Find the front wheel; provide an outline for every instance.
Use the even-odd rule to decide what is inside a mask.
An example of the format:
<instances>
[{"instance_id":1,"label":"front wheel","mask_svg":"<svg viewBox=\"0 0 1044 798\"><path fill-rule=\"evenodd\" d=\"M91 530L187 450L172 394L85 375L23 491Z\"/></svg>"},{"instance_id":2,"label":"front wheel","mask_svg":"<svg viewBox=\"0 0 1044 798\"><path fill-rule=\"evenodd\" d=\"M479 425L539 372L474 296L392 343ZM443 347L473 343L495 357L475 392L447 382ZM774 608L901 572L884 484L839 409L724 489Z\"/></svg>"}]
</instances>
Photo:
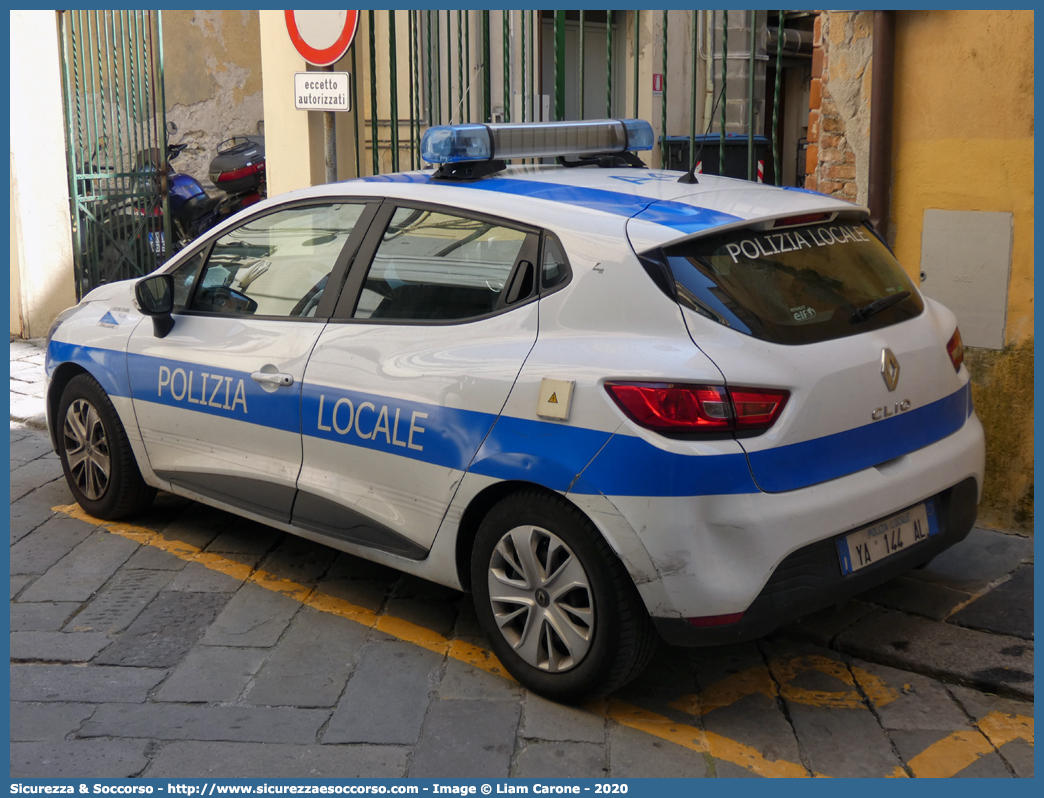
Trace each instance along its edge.
<instances>
[{"instance_id":1,"label":"front wheel","mask_svg":"<svg viewBox=\"0 0 1044 798\"><path fill-rule=\"evenodd\" d=\"M638 676L652 655L656 636L647 612L626 569L589 520L564 498L537 491L528 491L505 498L491 510L480 526L473 550L471 576L477 615L499 660L521 684L553 700L576 703L614 691Z\"/></svg>"},{"instance_id":2,"label":"front wheel","mask_svg":"<svg viewBox=\"0 0 1044 798\"><path fill-rule=\"evenodd\" d=\"M109 398L99 384L89 374L80 374L70 380L61 397L58 414L58 449L65 477L77 503L92 516L107 520L125 517L145 508L153 501L156 491L144 483L122 424Z\"/></svg>"}]
</instances>

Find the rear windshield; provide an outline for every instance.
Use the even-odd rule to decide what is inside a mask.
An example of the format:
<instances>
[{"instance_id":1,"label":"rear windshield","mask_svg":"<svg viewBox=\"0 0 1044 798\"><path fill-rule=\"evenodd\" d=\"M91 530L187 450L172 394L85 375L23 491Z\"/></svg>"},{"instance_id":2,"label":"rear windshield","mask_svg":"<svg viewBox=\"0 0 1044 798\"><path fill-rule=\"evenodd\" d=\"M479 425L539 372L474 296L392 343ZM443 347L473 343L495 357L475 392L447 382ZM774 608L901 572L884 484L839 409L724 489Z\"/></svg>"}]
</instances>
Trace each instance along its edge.
<instances>
[{"instance_id":1,"label":"rear windshield","mask_svg":"<svg viewBox=\"0 0 1044 798\"><path fill-rule=\"evenodd\" d=\"M915 317L923 311L922 300L900 265L866 225L858 223L831 223L771 232L740 230L666 247L664 253L675 282L679 301L704 316L756 338L784 344L803 344L838 338L888 326ZM873 313L867 308L872 302L910 291L908 297Z\"/></svg>"}]
</instances>

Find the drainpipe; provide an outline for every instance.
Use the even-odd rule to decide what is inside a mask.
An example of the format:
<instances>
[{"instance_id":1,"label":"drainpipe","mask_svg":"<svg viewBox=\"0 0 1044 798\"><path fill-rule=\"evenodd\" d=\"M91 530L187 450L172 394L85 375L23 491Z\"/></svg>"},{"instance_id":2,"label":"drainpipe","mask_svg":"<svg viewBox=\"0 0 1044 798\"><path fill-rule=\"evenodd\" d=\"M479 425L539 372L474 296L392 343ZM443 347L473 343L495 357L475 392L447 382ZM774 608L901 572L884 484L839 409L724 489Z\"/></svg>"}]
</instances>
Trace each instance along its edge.
<instances>
[{"instance_id":1,"label":"drainpipe","mask_svg":"<svg viewBox=\"0 0 1044 798\"><path fill-rule=\"evenodd\" d=\"M890 215L890 203L895 51L895 11L875 11L873 32L871 112L868 201L870 220L884 240L888 240L888 227Z\"/></svg>"}]
</instances>

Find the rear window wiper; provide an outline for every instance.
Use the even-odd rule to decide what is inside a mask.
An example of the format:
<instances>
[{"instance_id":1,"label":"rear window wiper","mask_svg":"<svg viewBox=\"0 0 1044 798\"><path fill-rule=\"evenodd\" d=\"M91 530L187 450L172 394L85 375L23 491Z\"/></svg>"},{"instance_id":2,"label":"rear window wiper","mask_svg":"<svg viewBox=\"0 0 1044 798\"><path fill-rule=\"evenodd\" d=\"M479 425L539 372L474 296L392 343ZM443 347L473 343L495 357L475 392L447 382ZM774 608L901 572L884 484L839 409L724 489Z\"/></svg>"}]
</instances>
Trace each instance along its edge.
<instances>
[{"instance_id":1,"label":"rear window wiper","mask_svg":"<svg viewBox=\"0 0 1044 798\"><path fill-rule=\"evenodd\" d=\"M878 299L856 310L850 318L850 322L854 324L862 322L868 319L874 315L902 301L911 296L911 291L903 291L896 294Z\"/></svg>"}]
</instances>

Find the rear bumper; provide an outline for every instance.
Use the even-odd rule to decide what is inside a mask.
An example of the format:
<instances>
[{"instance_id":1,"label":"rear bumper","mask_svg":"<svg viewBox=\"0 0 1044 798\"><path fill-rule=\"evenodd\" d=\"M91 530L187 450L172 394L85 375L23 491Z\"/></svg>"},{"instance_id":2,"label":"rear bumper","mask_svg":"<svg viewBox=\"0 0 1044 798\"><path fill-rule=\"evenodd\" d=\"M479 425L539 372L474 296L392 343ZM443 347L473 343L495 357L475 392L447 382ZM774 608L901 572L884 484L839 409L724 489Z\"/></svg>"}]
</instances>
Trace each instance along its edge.
<instances>
[{"instance_id":1,"label":"rear bumper","mask_svg":"<svg viewBox=\"0 0 1044 798\"><path fill-rule=\"evenodd\" d=\"M666 497L608 496L618 513L617 520L631 528L637 546L643 547L656 573L652 578L631 562L626 547L614 547L630 571L652 617L658 619L681 619L747 613L783 563L791 556L825 540L830 547L835 536L852 531L938 495L970 479L976 487L982 485L985 454L983 430L974 413L958 432L899 458L837 479L789 492ZM838 568L834 554L829 567Z\"/></svg>"},{"instance_id":2,"label":"rear bumper","mask_svg":"<svg viewBox=\"0 0 1044 798\"><path fill-rule=\"evenodd\" d=\"M842 575L835 540L840 534L805 546L787 556L774 571L762 590L737 623L713 627L694 627L687 620L679 618L652 618L665 642L681 646L701 646L727 644L757 638L792 620L845 600L921 565L967 536L976 520L978 488L975 478L969 477L958 484L933 496L939 515L939 533L917 545L847 576Z\"/></svg>"}]
</instances>

